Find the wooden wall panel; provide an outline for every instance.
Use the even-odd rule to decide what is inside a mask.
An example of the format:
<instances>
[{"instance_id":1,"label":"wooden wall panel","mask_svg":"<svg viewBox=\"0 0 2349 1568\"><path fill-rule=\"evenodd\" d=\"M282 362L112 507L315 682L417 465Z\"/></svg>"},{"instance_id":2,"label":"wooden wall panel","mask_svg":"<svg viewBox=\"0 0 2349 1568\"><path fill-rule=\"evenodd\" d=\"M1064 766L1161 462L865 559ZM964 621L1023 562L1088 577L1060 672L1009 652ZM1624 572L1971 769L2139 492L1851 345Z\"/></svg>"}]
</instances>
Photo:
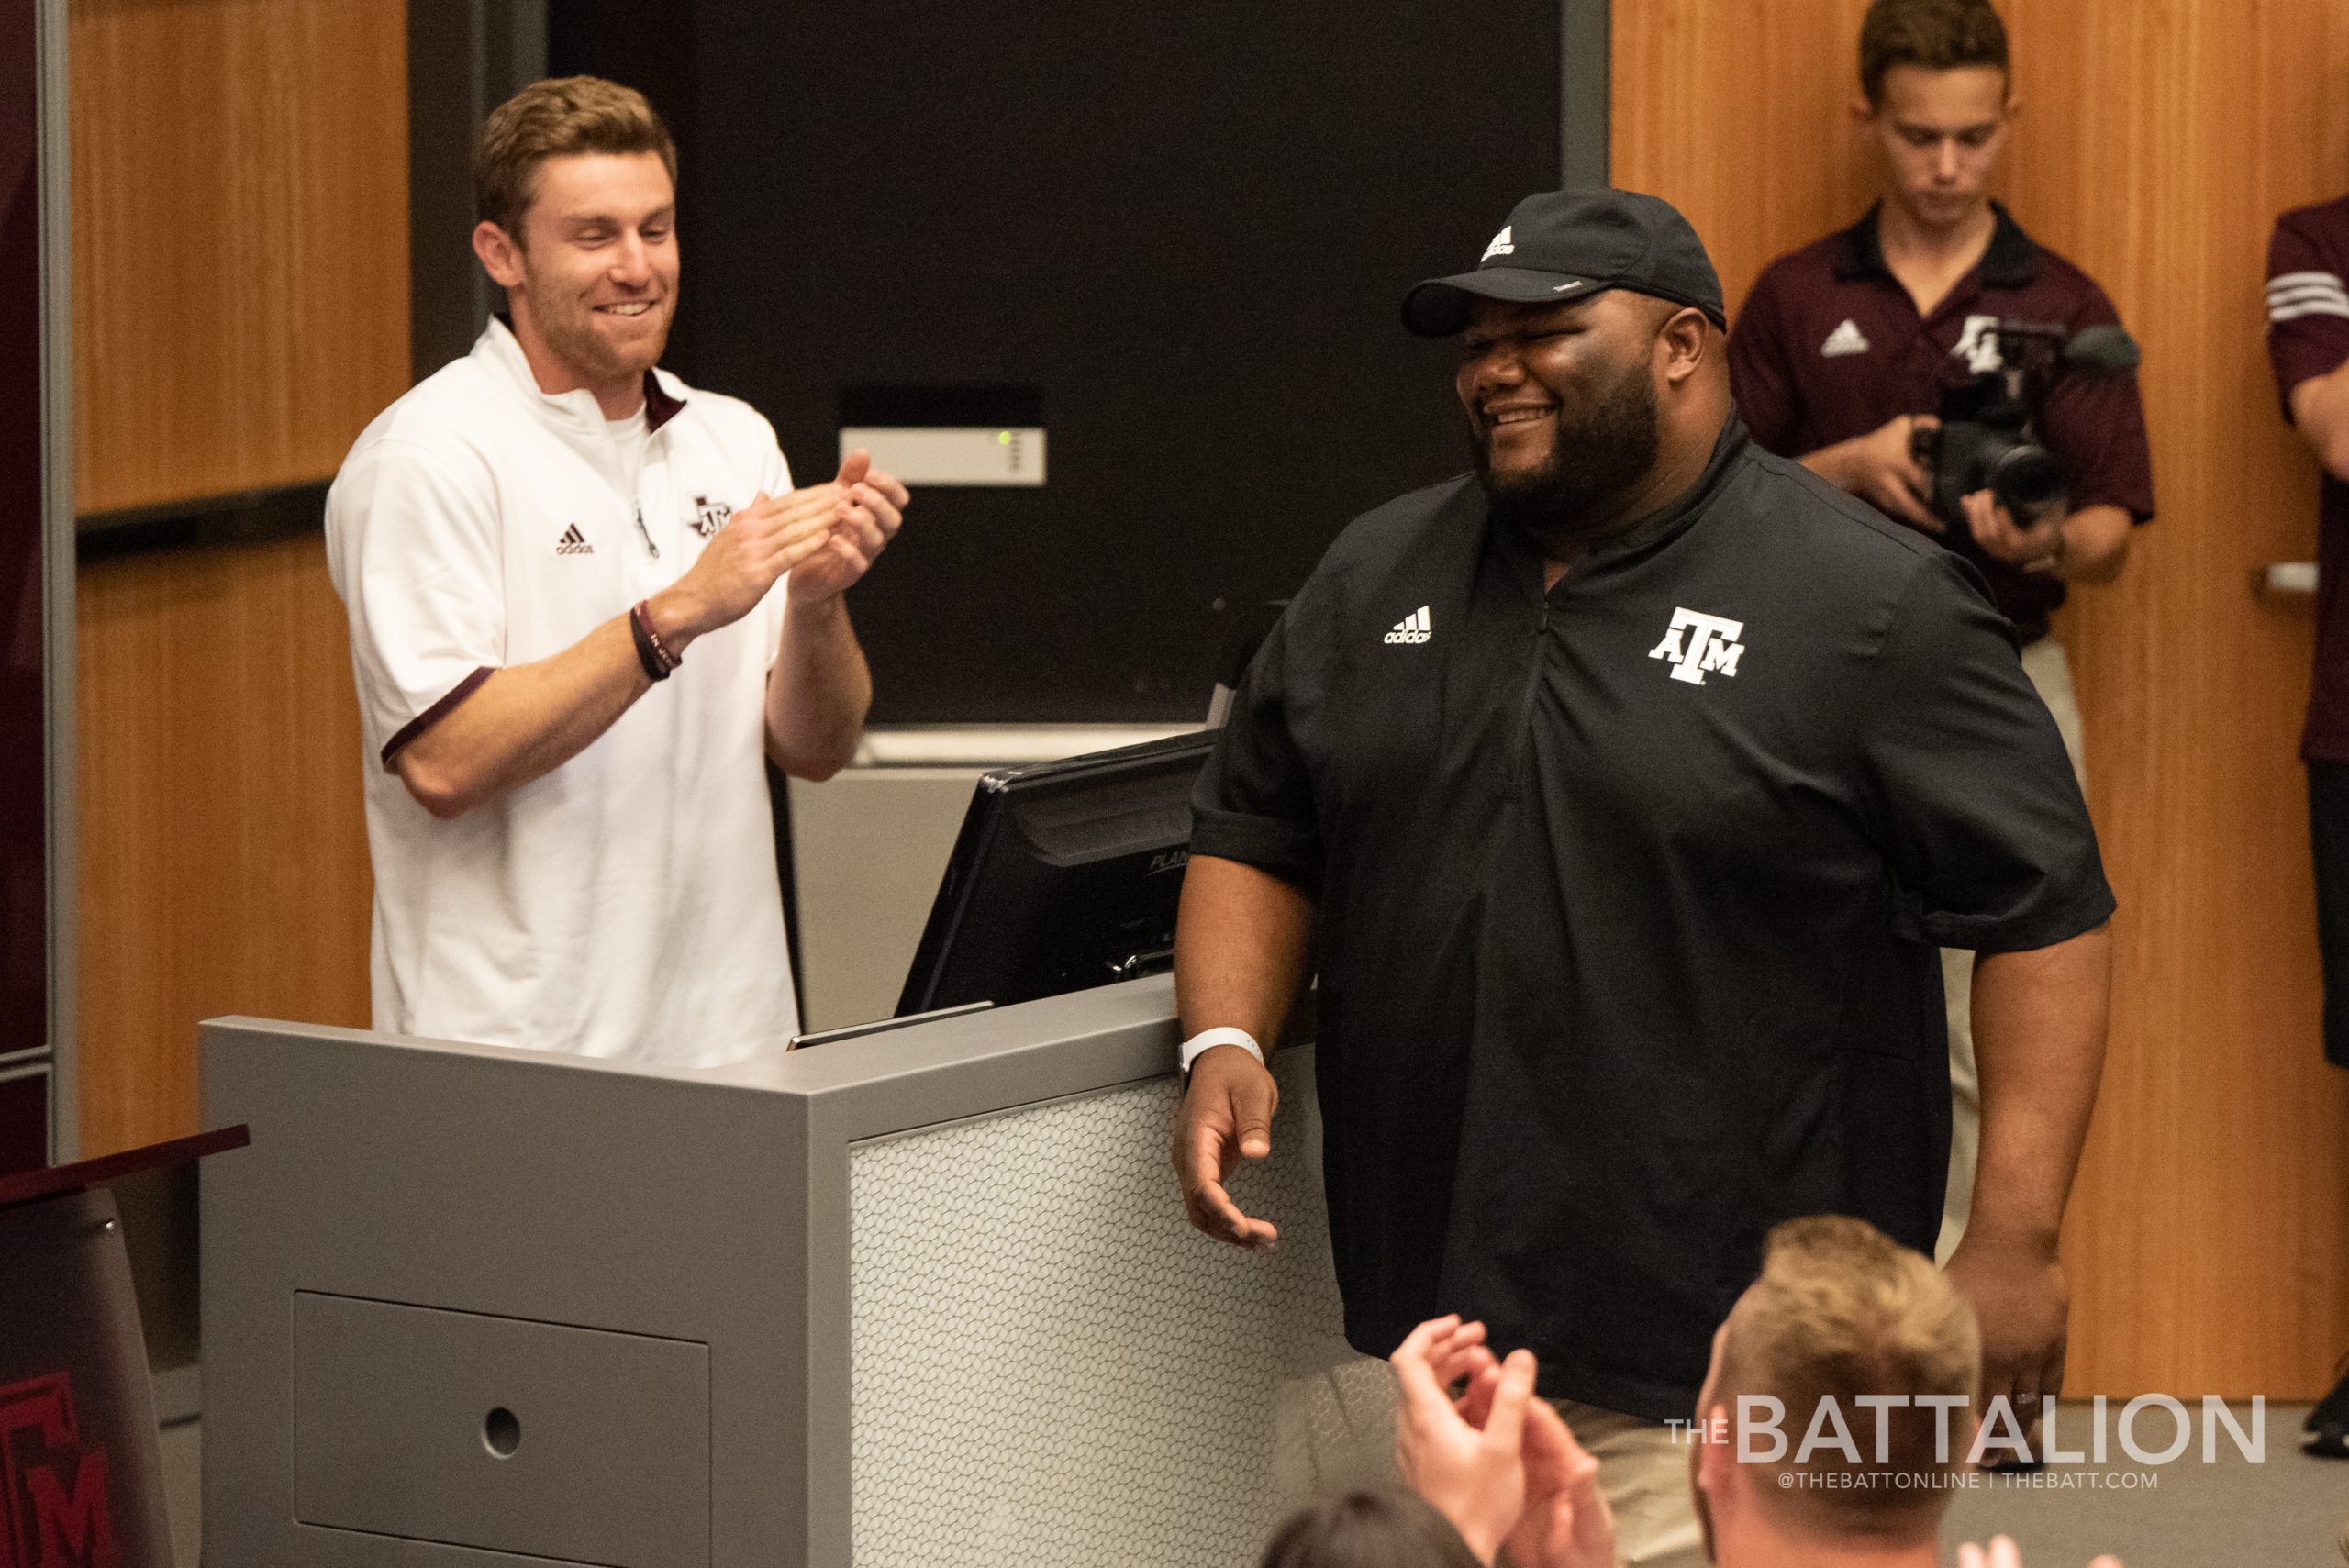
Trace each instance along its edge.
<instances>
[{"instance_id":1,"label":"wooden wall panel","mask_svg":"<svg viewBox=\"0 0 2349 1568\"><path fill-rule=\"evenodd\" d=\"M2075 660L2086 717L2093 806L2121 904L2114 1029L2101 1105L2065 1235L2075 1300L2070 1388L2124 1396L2149 1390L2311 1398L2326 1388L2349 1328L2349 1079L2322 1064L2304 798L2296 747L2312 639L2305 606L2259 600L2249 585L2258 564L2312 554L2315 469L2278 418L2261 340L2265 239L2278 210L2349 189L2349 6L2321 0L2005 0L2024 110L2008 170L2009 198L2026 226L2101 280L2143 342L2161 517L2141 535L2122 582L2079 594L2058 627ZM1615 0L1615 179L1678 202L1709 241L1734 301L1769 258L1848 221L1866 205L1874 176L1849 119L1861 0Z\"/></svg>"},{"instance_id":2,"label":"wooden wall panel","mask_svg":"<svg viewBox=\"0 0 2349 1568\"><path fill-rule=\"evenodd\" d=\"M370 884L362 809L362 742L342 609L326 577L322 539L308 537L249 547L129 558L84 567L77 597L82 864L82 1138L88 1155L196 1130L195 1023L229 1012L365 1027Z\"/></svg>"},{"instance_id":3,"label":"wooden wall panel","mask_svg":"<svg viewBox=\"0 0 2349 1568\"><path fill-rule=\"evenodd\" d=\"M311 479L331 473L363 423L408 384L405 6L376 0L70 0L70 32L77 506L84 513Z\"/></svg>"},{"instance_id":4,"label":"wooden wall panel","mask_svg":"<svg viewBox=\"0 0 2349 1568\"><path fill-rule=\"evenodd\" d=\"M317 479L331 473L365 421L407 386L406 6L395 0L71 0L77 504L83 513ZM367 1015L368 871L361 805L361 740L341 613L317 538L132 557L85 566L78 589L81 1132L85 1155L195 1129L195 1022L225 1011L362 1025Z\"/></svg>"}]
</instances>

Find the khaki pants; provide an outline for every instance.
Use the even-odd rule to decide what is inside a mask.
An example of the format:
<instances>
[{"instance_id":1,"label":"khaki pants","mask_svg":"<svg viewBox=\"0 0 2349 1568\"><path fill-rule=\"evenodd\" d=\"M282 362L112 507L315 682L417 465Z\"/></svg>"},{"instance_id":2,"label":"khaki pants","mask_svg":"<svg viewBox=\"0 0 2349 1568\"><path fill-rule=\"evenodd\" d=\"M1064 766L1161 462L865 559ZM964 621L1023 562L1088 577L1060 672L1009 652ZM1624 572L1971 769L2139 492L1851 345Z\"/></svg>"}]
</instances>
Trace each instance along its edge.
<instances>
[{"instance_id":1,"label":"khaki pants","mask_svg":"<svg viewBox=\"0 0 2349 1568\"><path fill-rule=\"evenodd\" d=\"M1631 1568L1703 1568L1707 1562L1693 1503L1689 1442L1686 1427L1677 1431L1635 1417L1571 1401L1554 1402L1580 1442L1600 1462L1600 1483L1616 1521L1618 1561Z\"/></svg>"},{"instance_id":2,"label":"khaki pants","mask_svg":"<svg viewBox=\"0 0 2349 1568\"><path fill-rule=\"evenodd\" d=\"M1394 1455L1396 1386L1386 1362L1350 1354L1344 1362L1283 1386L1276 1479L1285 1509L1319 1496L1399 1484ZM1706 1561L1691 1499L1687 1445L1662 1425L1593 1406L1557 1400L1556 1405L1581 1442L1600 1461L1600 1482L1617 1522L1619 1559L1631 1568L1702 1568Z\"/></svg>"},{"instance_id":3,"label":"khaki pants","mask_svg":"<svg viewBox=\"0 0 2349 1568\"><path fill-rule=\"evenodd\" d=\"M1935 1256L1944 1263L1962 1239L1969 1215L1979 1148L1980 1099L1970 1020L1971 978L1976 953L1963 950L1942 950L1953 1103L1953 1125L1944 1212ZM2079 711L2066 656L2060 643L2046 636L2021 650L2022 667L2054 719L2083 792L2087 783Z\"/></svg>"}]
</instances>

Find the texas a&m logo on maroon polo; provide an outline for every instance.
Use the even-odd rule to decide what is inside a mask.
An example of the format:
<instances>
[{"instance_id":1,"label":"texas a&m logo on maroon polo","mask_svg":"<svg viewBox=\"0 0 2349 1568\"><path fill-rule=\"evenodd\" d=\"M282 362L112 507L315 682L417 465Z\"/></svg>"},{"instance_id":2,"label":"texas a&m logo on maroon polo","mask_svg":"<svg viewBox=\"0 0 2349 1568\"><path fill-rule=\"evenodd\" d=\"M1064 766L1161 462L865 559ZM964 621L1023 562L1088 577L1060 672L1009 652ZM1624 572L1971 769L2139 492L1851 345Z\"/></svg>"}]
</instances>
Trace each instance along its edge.
<instances>
[{"instance_id":1,"label":"texas a&m logo on maroon polo","mask_svg":"<svg viewBox=\"0 0 2349 1568\"><path fill-rule=\"evenodd\" d=\"M123 1561L112 1511L107 1450L82 1441L70 1377L55 1372L0 1388L0 1568L110 1568Z\"/></svg>"}]
</instances>

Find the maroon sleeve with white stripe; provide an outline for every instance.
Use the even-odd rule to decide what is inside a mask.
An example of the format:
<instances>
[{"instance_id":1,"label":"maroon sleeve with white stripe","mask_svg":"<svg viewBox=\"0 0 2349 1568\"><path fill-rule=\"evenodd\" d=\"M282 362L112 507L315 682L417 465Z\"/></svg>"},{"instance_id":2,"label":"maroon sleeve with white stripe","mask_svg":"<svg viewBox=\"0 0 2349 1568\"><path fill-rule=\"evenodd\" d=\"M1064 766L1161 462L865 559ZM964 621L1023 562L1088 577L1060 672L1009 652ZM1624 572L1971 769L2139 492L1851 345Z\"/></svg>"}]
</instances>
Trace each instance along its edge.
<instances>
[{"instance_id":1,"label":"maroon sleeve with white stripe","mask_svg":"<svg viewBox=\"0 0 2349 1568\"><path fill-rule=\"evenodd\" d=\"M2304 380L2331 373L2349 359L2349 286L2343 286L2344 257L2349 250L2349 199L2285 214L2277 224L2269 250L2266 290L2267 338L2271 361L2287 420L2290 419L2289 397L2292 388Z\"/></svg>"}]
</instances>

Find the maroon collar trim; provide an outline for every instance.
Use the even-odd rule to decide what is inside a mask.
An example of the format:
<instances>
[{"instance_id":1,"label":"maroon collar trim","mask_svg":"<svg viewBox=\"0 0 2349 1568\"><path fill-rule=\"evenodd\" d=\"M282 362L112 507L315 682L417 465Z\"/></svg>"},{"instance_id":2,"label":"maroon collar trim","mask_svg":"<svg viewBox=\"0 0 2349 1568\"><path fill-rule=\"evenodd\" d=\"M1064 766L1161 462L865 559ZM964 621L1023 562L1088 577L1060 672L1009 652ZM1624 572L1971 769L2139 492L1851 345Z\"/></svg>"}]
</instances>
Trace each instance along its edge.
<instances>
[{"instance_id":1,"label":"maroon collar trim","mask_svg":"<svg viewBox=\"0 0 2349 1568\"><path fill-rule=\"evenodd\" d=\"M647 370L643 378L648 432L658 430L685 407L685 400L672 396L662 385L654 371Z\"/></svg>"},{"instance_id":2,"label":"maroon collar trim","mask_svg":"<svg viewBox=\"0 0 2349 1568\"><path fill-rule=\"evenodd\" d=\"M661 384L654 371L648 369L643 375L643 389L645 400L648 431L656 431L685 408L685 400L670 395ZM510 337L513 331L511 317L503 310L492 313L496 320L505 327ZM529 381L526 357L522 374L525 381ZM521 353L518 340L515 351Z\"/></svg>"}]
</instances>

